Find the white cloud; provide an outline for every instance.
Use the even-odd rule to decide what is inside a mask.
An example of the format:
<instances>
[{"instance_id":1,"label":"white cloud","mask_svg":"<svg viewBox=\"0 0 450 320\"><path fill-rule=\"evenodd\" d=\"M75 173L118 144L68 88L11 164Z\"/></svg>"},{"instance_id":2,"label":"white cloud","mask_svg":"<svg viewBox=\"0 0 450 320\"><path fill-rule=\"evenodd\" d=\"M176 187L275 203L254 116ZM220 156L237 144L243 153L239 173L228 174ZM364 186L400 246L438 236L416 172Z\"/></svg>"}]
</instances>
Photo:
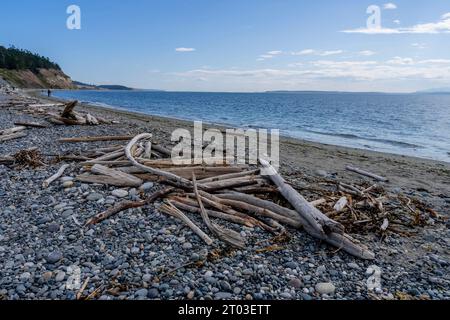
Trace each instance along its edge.
<instances>
[{"instance_id":1,"label":"white cloud","mask_svg":"<svg viewBox=\"0 0 450 320\"><path fill-rule=\"evenodd\" d=\"M275 51L270 51L266 54L273 55L279 55L283 53L283 51L279 50L273 50Z\"/></svg>"},{"instance_id":2,"label":"white cloud","mask_svg":"<svg viewBox=\"0 0 450 320\"><path fill-rule=\"evenodd\" d=\"M316 51L312 49L307 49L300 51L296 52L292 52L292 55L296 55L300 56L305 55L311 55L316 53Z\"/></svg>"},{"instance_id":3,"label":"white cloud","mask_svg":"<svg viewBox=\"0 0 450 320\"><path fill-rule=\"evenodd\" d=\"M397 5L393 3L388 3L384 4L384 9L389 10L393 10L397 9Z\"/></svg>"},{"instance_id":4,"label":"white cloud","mask_svg":"<svg viewBox=\"0 0 450 320\"><path fill-rule=\"evenodd\" d=\"M387 61L388 64L401 65L410 65L414 64L414 60L411 58L405 58L399 57L397 56L392 59Z\"/></svg>"},{"instance_id":5,"label":"white cloud","mask_svg":"<svg viewBox=\"0 0 450 320\"><path fill-rule=\"evenodd\" d=\"M397 25L400 25L401 23L401 21L397 19L392 21Z\"/></svg>"},{"instance_id":6,"label":"white cloud","mask_svg":"<svg viewBox=\"0 0 450 320\"><path fill-rule=\"evenodd\" d=\"M364 56L372 56L376 54L376 52L369 50L366 50L358 52L359 55Z\"/></svg>"},{"instance_id":7,"label":"white cloud","mask_svg":"<svg viewBox=\"0 0 450 320\"><path fill-rule=\"evenodd\" d=\"M322 51L311 49L306 49L301 51L295 52L291 52L292 55L299 56L311 55L322 56L328 56L341 54L345 51L341 50L336 50Z\"/></svg>"},{"instance_id":8,"label":"white cloud","mask_svg":"<svg viewBox=\"0 0 450 320\"><path fill-rule=\"evenodd\" d=\"M325 51L321 53L318 54L321 56L325 56L338 55L343 53L345 51L341 50L334 50L330 51Z\"/></svg>"},{"instance_id":9,"label":"white cloud","mask_svg":"<svg viewBox=\"0 0 450 320\"><path fill-rule=\"evenodd\" d=\"M429 34L450 33L450 12L441 16L440 20L436 22L417 24L409 27L397 28L361 28L345 30L340 32L349 33L372 34Z\"/></svg>"},{"instance_id":10,"label":"white cloud","mask_svg":"<svg viewBox=\"0 0 450 320\"><path fill-rule=\"evenodd\" d=\"M180 48L176 48L175 51L178 52L193 52L197 50L194 48L178 47Z\"/></svg>"},{"instance_id":11,"label":"white cloud","mask_svg":"<svg viewBox=\"0 0 450 320\"><path fill-rule=\"evenodd\" d=\"M387 61L344 61L324 60L314 61L307 64L289 65L293 67L296 66L299 68L281 69L198 69L176 74L179 78L196 79L201 78L213 82L224 82L236 84L240 83L265 85L269 84L294 83L313 81L328 81L342 79L364 83L368 81L372 82L379 81L381 86L387 80L402 83L406 80L421 81L450 81L450 60L444 59L423 60L419 61L409 58L396 57Z\"/></svg>"}]
</instances>

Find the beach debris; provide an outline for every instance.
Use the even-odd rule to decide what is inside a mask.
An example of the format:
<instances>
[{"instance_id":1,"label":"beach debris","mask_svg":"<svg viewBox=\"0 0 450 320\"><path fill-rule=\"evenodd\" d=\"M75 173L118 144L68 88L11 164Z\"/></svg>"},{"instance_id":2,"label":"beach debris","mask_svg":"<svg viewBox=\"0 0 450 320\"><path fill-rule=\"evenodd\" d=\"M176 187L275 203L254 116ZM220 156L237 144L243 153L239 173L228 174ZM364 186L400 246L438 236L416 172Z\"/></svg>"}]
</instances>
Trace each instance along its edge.
<instances>
[{"instance_id":1,"label":"beach debris","mask_svg":"<svg viewBox=\"0 0 450 320\"><path fill-rule=\"evenodd\" d=\"M348 200L347 197L343 197L338 200L338 202L333 206L334 210L338 213L342 211L347 205L348 204Z\"/></svg>"},{"instance_id":2,"label":"beach debris","mask_svg":"<svg viewBox=\"0 0 450 320\"><path fill-rule=\"evenodd\" d=\"M25 137L28 135L22 131L26 130L26 127L22 126L18 126L18 127L9 128L9 129L0 130L0 142L3 142L11 140L20 138Z\"/></svg>"},{"instance_id":3,"label":"beach debris","mask_svg":"<svg viewBox=\"0 0 450 320\"><path fill-rule=\"evenodd\" d=\"M378 181L385 182L389 182L389 179L372 173L355 167L348 165L346 166L346 170L354 172L359 174L365 176L372 178Z\"/></svg>"},{"instance_id":4,"label":"beach debris","mask_svg":"<svg viewBox=\"0 0 450 320\"><path fill-rule=\"evenodd\" d=\"M53 182L62 176L64 173L70 166L69 164L65 164L60 167L60 168L56 173L44 181L42 185L43 188L48 188L52 182Z\"/></svg>"},{"instance_id":5,"label":"beach debris","mask_svg":"<svg viewBox=\"0 0 450 320\"><path fill-rule=\"evenodd\" d=\"M86 114L82 114L74 111L75 108L79 101L72 101L64 105L64 109L61 114L57 114L50 112L46 114L50 117L46 119L52 123L58 125L89 125L110 124L112 121L107 121L103 119L95 117L88 113Z\"/></svg>"},{"instance_id":6,"label":"beach debris","mask_svg":"<svg viewBox=\"0 0 450 320\"><path fill-rule=\"evenodd\" d=\"M35 168L45 166L44 160L38 148L35 147L19 151L13 155L0 156L0 164L11 166L16 166L17 168L21 168L30 167Z\"/></svg>"}]
</instances>

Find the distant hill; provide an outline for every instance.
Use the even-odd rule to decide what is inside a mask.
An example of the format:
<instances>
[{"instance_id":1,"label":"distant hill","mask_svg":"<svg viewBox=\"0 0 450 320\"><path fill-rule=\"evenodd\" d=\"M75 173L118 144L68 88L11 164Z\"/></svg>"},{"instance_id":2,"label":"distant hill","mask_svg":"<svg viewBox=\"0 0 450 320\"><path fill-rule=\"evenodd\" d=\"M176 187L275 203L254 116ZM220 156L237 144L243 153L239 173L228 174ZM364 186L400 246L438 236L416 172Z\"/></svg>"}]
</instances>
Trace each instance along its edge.
<instances>
[{"instance_id":1,"label":"distant hill","mask_svg":"<svg viewBox=\"0 0 450 320\"><path fill-rule=\"evenodd\" d=\"M73 82L77 87L78 89L97 90L135 90L135 89L121 85L99 85L89 84L77 81L73 81Z\"/></svg>"},{"instance_id":2,"label":"distant hill","mask_svg":"<svg viewBox=\"0 0 450 320\"><path fill-rule=\"evenodd\" d=\"M445 88L446 87L442 88L436 88L428 89L415 92L417 93L446 93L450 94L450 89L449 87Z\"/></svg>"},{"instance_id":3,"label":"distant hill","mask_svg":"<svg viewBox=\"0 0 450 320\"><path fill-rule=\"evenodd\" d=\"M70 77L65 74L57 63L52 62L49 58L24 50L13 47L7 48L0 45L0 76L9 83L14 86L22 88L52 88L71 89L75 88Z\"/></svg>"},{"instance_id":4,"label":"distant hill","mask_svg":"<svg viewBox=\"0 0 450 320\"><path fill-rule=\"evenodd\" d=\"M356 93L369 94L380 94L383 92L356 92L336 91L310 91L304 90L306 91L284 90L277 90L273 91L265 91L264 93L286 93L293 94L352 94Z\"/></svg>"}]
</instances>

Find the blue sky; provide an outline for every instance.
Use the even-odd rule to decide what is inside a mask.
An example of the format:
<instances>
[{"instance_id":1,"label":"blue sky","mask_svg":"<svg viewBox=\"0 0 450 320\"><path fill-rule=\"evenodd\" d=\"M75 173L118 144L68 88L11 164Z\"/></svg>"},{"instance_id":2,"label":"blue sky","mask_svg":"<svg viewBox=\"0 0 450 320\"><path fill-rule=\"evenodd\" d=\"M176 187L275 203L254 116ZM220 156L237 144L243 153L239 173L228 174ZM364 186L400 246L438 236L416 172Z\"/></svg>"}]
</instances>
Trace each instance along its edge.
<instances>
[{"instance_id":1,"label":"blue sky","mask_svg":"<svg viewBox=\"0 0 450 320\"><path fill-rule=\"evenodd\" d=\"M137 0L130 1L84 0L14 0L4 0L0 12L0 45L13 45L43 54L58 62L73 79L89 83L108 84L123 84L139 88L192 91L330 90L406 92L435 87L450 87L450 1L421 1L329 0ZM68 5L78 5L81 10L81 30L69 30L66 26ZM366 11L371 4L380 7L380 27L368 29L366 22L370 15Z\"/></svg>"}]
</instances>

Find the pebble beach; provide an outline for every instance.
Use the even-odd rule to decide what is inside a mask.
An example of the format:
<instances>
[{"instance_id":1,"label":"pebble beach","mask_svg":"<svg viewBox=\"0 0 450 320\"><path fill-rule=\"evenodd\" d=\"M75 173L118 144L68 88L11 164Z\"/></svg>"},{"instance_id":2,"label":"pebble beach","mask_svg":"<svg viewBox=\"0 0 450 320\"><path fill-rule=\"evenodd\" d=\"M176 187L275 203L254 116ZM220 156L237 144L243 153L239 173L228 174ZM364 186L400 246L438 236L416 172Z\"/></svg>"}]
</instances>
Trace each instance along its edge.
<instances>
[{"instance_id":1,"label":"pebble beach","mask_svg":"<svg viewBox=\"0 0 450 320\"><path fill-rule=\"evenodd\" d=\"M0 299L13 300L74 300L78 298L106 300L188 299L193 300L229 299L254 300L378 299L383 300L406 299L450 299L450 236L448 219L450 211L450 163L320 144L289 138L281 138L281 173L290 183L306 190L319 184L321 179L328 178L363 182L366 178L344 170L347 163L362 167L389 177L389 182L383 185L389 194L402 194L419 198L440 215L440 219L430 219L425 226L414 228L409 235L391 233L382 239L378 233L352 231L351 235L369 247L377 255L374 261L360 260L327 245L298 230L289 230L289 239L279 244L277 250L260 250L271 245L270 235L259 229L240 226L238 231L249 243L244 250L231 249L222 245L208 247L188 229L171 217L162 214L152 205L125 211L98 225L82 227L86 220L122 200L137 200L161 188L161 184L148 182L138 188L120 188L79 182L74 179L82 169L73 162L63 176L46 188L42 188L43 181L55 173L62 164L52 161L56 155L108 146L107 142L63 144L56 139L68 137L114 135L134 135L149 131L160 144L169 145L171 131L176 128L193 126L188 122L80 104L77 110L87 111L92 115L115 120L116 124L92 126L56 126L28 129L26 137L0 143L0 155L7 155L36 146L45 157L45 167L14 169L0 164ZM0 130L13 127L16 121L37 121L36 117L25 113L18 107L12 108L6 101L19 98L45 104L53 101L29 92L4 92L0 93ZM379 270L380 286L373 290L368 289L374 269ZM314 201L314 194L306 191L305 196ZM201 224L201 217L192 216L192 220Z\"/></svg>"}]
</instances>

